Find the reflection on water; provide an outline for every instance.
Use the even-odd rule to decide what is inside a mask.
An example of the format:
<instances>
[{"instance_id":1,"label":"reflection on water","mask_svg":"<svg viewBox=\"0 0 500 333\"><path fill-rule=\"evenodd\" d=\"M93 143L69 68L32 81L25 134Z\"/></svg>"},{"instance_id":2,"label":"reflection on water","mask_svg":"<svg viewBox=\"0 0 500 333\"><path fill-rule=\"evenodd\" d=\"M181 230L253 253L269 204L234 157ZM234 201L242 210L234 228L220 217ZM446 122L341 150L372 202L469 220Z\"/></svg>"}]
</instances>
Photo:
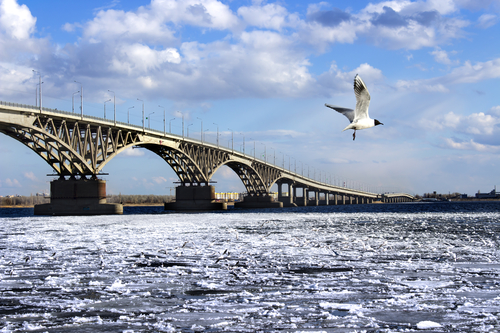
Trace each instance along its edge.
<instances>
[{"instance_id":1,"label":"reflection on water","mask_svg":"<svg viewBox=\"0 0 500 333\"><path fill-rule=\"evenodd\" d=\"M230 331L262 331L409 332L427 328L434 332L465 331L492 332L500 328L497 316L500 309L499 281L500 267L499 255L500 203L451 203L335 206L190 214L163 212L162 207L125 207L123 216L65 217L34 217L31 210L0 210L0 305L0 329L7 331L73 332Z\"/></svg>"}]
</instances>

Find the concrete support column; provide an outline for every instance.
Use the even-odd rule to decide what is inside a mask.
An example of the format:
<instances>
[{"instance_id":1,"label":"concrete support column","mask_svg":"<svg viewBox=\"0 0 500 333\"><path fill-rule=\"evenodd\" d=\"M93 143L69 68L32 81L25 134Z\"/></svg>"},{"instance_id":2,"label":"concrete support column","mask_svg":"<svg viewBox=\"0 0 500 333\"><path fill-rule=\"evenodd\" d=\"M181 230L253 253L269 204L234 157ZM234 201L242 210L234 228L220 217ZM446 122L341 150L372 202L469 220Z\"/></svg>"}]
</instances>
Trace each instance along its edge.
<instances>
[{"instance_id":1,"label":"concrete support column","mask_svg":"<svg viewBox=\"0 0 500 333\"><path fill-rule=\"evenodd\" d=\"M307 206L307 188L303 187L299 187L302 189L302 197L295 196L295 204L298 206Z\"/></svg>"},{"instance_id":2,"label":"concrete support column","mask_svg":"<svg viewBox=\"0 0 500 333\"><path fill-rule=\"evenodd\" d=\"M342 199L342 205L346 205L346 196L343 194L341 195Z\"/></svg>"},{"instance_id":3,"label":"concrete support column","mask_svg":"<svg viewBox=\"0 0 500 333\"><path fill-rule=\"evenodd\" d=\"M34 210L35 215L100 215L123 214L123 206L120 204L114 204L106 203L106 181L97 179L76 179L72 178L67 180L63 178L50 182L51 196L50 203L47 204L35 205Z\"/></svg>"},{"instance_id":4,"label":"concrete support column","mask_svg":"<svg viewBox=\"0 0 500 333\"><path fill-rule=\"evenodd\" d=\"M313 199L309 200L309 192L311 191L308 191L307 198L309 202L308 204L312 206L318 206L319 200L318 201L319 197L318 192L317 190L313 190L314 195Z\"/></svg>"},{"instance_id":5,"label":"concrete support column","mask_svg":"<svg viewBox=\"0 0 500 333\"><path fill-rule=\"evenodd\" d=\"M216 202L215 197L215 187L210 185L208 186L176 186L176 201L174 202L164 204L164 209L167 210L187 211L204 210L223 210L227 209L227 203Z\"/></svg>"},{"instance_id":6,"label":"concrete support column","mask_svg":"<svg viewBox=\"0 0 500 333\"><path fill-rule=\"evenodd\" d=\"M278 187L278 201L283 203L283 207L288 207L297 206L295 202L296 202L293 192L293 187L292 183L277 183ZM283 195L283 184L286 184L288 187L288 195L286 196Z\"/></svg>"}]
</instances>

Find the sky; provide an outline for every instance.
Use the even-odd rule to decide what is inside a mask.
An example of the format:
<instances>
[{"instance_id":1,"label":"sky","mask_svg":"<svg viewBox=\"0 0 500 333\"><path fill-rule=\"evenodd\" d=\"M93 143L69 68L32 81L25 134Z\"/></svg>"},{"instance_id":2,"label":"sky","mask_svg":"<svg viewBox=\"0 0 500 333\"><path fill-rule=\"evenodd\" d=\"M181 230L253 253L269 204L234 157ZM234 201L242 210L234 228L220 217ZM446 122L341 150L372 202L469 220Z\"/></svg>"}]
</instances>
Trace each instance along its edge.
<instances>
[{"instance_id":1,"label":"sky","mask_svg":"<svg viewBox=\"0 0 500 333\"><path fill-rule=\"evenodd\" d=\"M84 114L89 115L112 118L113 102L105 102L116 97L116 116L119 121L142 125L142 100L152 129L169 130L176 135L182 132L182 115L191 138L202 138L215 144L218 131L221 145L230 145L251 155L266 156L267 160L311 177L375 192L438 193L467 193L488 192L500 183L500 0L359 1L275 1L155 0L113 1L0 0L0 100L35 105L38 76L33 69L42 75L42 106L68 111L80 112L79 89L83 87ZM104 166L108 194L170 194L178 178L166 162L144 149L127 149ZM0 195L25 195L48 191L53 170L43 159L21 143L0 133ZM371 93L370 115L385 125L358 131L354 142L351 131L341 132L350 122L342 115L326 107L325 103L354 108L353 79L358 73ZM223 166L212 178L217 192L244 192L244 186L232 170Z\"/></svg>"}]
</instances>

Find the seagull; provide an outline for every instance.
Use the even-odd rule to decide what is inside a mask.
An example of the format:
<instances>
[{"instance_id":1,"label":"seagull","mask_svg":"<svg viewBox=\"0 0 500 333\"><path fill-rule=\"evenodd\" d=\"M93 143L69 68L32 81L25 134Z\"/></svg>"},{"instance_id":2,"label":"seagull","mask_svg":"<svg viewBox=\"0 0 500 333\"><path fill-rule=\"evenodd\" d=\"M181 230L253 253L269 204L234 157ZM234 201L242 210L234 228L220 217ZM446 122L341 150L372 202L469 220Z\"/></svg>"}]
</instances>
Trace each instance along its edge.
<instances>
[{"instance_id":1,"label":"seagull","mask_svg":"<svg viewBox=\"0 0 500 333\"><path fill-rule=\"evenodd\" d=\"M384 125L376 119L369 118L368 110L370 101L370 95L366 86L360 76L357 73L354 79L354 90L356 97L356 105L355 110L347 108L326 104L324 105L326 106L337 111L337 112L341 113L349 119L350 123L343 131L350 129L354 130L353 136L353 140L355 140L356 130L359 130L373 127L379 125Z\"/></svg>"}]
</instances>

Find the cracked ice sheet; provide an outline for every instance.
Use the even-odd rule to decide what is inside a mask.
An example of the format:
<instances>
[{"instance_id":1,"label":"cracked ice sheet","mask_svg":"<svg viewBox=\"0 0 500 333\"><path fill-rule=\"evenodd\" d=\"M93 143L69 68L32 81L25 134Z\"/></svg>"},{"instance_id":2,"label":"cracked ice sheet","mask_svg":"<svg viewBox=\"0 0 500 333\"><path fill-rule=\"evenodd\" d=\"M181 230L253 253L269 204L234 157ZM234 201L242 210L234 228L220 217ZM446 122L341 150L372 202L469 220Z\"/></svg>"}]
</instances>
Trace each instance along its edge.
<instances>
[{"instance_id":1,"label":"cracked ice sheet","mask_svg":"<svg viewBox=\"0 0 500 333\"><path fill-rule=\"evenodd\" d=\"M1 218L0 234L1 272L1 330L20 331L68 332L78 330L188 331L321 330L345 331L381 329L415 331L429 323L436 323L434 330L449 330L486 332L499 329L497 315L500 309L499 281L500 267L499 257L500 213L498 204L489 210L458 212L359 212L349 213L332 211L328 209L185 214L133 215L98 217L41 217Z\"/></svg>"}]
</instances>

